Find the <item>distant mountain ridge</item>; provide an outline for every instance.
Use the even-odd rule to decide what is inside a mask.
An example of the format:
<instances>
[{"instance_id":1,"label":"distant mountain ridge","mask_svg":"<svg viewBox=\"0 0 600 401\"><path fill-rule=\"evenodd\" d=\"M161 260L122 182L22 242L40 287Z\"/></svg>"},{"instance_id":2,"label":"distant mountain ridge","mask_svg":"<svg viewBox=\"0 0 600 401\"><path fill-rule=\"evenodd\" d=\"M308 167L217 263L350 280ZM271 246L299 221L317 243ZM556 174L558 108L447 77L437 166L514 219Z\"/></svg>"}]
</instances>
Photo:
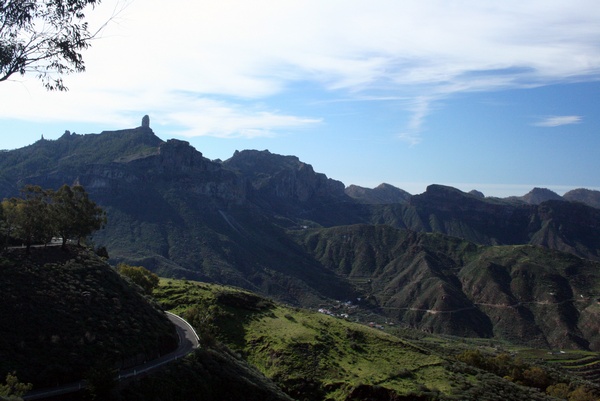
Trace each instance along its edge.
<instances>
[{"instance_id":1,"label":"distant mountain ridge","mask_svg":"<svg viewBox=\"0 0 600 401\"><path fill-rule=\"evenodd\" d=\"M407 202L412 195L403 190L386 183L383 183L372 189L362 187L354 185L350 185L345 189L345 193L352 198L358 201L370 204L385 204L402 203Z\"/></svg>"},{"instance_id":2,"label":"distant mountain ridge","mask_svg":"<svg viewBox=\"0 0 600 401\"><path fill-rule=\"evenodd\" d=\"M600 277L600 262L592 262L567 254L529 245L515 246L483 247L455 238L450 238L437 234L426 234L394 229L388 226L358 225L296 232L300 242L324 266L349 279L362 289L367 301L372 303L385 314L413 327L428 331L470 337L498 337L532 346L600 349L600 336L595 323L600 316L600 310L597 306L598 294L595 287Z\"/></svg>"},{"instance_id":3,"label":"distant mountain ridge","mask_svg":"<svg viewBox=\"0 0 600 401\"><path fill-rule=\"evenodd\" d=\"M583 203L596 208L600 208L600 191L580 188L581 189L575 189L567 192L563 195L563 199L570 201L574 201Z\"/></svg>"},{"instance_id":4,"label":"distant mountain ridge","mask_svg":"<svg viewBox=\"0 0 600 401\"><path fill-rule=\"evenodd\" d=\"M539 253L530 253L535 258L545 258L550 248L594 261L600 261L600 210L578 202L543 199L549 192L536 190L529 203L524 200L489 198L440 185L432 185L422 194L412 196L386 183L372 190L349 187L318 172L294 156L277 155L267 151L239 150L227 161L210 161L186 141L158 139L147 125L137 128L86 135L66 134L54 141L41 140L25 148L0 153L0 197L14 196L24 184L36 184L46 188L57 188L63 184L80 183L108 213L108 226L94 235L94 243L107 246L112 263L125 262L146 267L163 276L195 279L238 286L296 305L315 306L333 299L355 299L370 295L373 302L365 306L419 328L457 334L507 337L507 333L488 321L496 319L480 305L476 295L464 290L458 281L468 279L456 275L460 264L456 260L447 266L459 238L474 247L514 246L541 246ZM378 258L390 251L371 247L366 258L356 248L337 246L338 255L333 259L333 244L344 239L343 226L388 227L387 235L403 235L417 242L403 247L404 253L393 258L405 261L395 269L384 268ZM537 330L536 339L553 344L577 344L596 347L597 339L571 322L568 331L581 340L558 339L530 322L527 330ZM385 282L400 283L401 277L412 277L411 282L431 281L440 274L446 278L423 292L421 299L406 295L402 286L388 286ZM426 314L422 316L394 312L402 303L416 309L432 309L436 304L470 308L463 314ZM341 236L326 240L327 253L321 254L315 246L318 236L303 237L315 230ZM565 269L557 262L567 257L560 256L548 268L548 276ZM437 240L425 246L421 234L435 233ZM515 264L506 263L502 275L514 276ZM379 284L371 288L363 286L366 274ZM473 274L488 267L471 264ZM356 262L365 276L356 281L357 277ZM514 280L503 280L499 286L513 285ZM516 290L511 290L507 296L517 299ZM398 243L382 242L396 249Z\"/></svg>"}]
</instances>

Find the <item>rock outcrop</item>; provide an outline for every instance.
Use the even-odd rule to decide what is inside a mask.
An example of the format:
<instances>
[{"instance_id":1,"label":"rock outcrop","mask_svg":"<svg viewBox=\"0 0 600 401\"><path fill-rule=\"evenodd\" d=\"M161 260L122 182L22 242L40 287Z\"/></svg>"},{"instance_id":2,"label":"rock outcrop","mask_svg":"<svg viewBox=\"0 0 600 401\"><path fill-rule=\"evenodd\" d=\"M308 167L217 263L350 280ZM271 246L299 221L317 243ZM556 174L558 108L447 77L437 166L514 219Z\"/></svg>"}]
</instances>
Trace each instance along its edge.
<instances>
[{"instance_id":1,"label":"rock outcrop","mask_svg":"<svg viewBox=\"0 0 600 401\"><path fill-rule=\"evenodd\" d=\"M358 202L369 204L389 204L406 203L411 196L411 194L390 184L383 183L373 189L352 185L348 186L345 190L346 194Z\"/></svg>"},{"instance_id":2,"label":"rock outcrop","mask_svg":"<svg viewBox=\"0 0 600 401\"><path fill-rule=\"evenodd\" d=\"M563 195L563 199L570 201L584 203L588 205L596 208L600 208L600 191L580 188L569 191Z\"/></svg>"}]
</instances>

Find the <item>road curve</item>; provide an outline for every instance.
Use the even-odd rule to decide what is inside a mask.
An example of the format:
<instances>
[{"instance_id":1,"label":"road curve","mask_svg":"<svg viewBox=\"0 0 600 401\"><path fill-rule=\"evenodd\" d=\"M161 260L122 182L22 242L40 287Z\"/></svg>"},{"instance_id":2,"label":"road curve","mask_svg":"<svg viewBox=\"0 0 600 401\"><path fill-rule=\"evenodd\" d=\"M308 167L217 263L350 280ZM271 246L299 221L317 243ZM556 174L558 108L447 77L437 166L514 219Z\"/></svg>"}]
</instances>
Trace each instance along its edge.
<instances>
[{"instance_id":1,"label":"road curve","mask_svg":"<svg viewBox=\"0 0 600 401\"><path fill-rule=\"evenodd\" d=\"M121 370L118 375L118 380L124 380L142 374L150 373L159 369L164 365L184 357L199 347L199 338L193 327L184 319L170 312L166 312L167 317L175 325L178 336L178 345L177 349L168 354L153 360L129 369ZM85 388L85 381L81 381L68 384L62 386L31 391L22 397L24 401L38 400L78 391Z\"/></svg>"},{"instance_id":2,"label":"road curve","mask_svg":"<svg viewBox=\"0 0 600 401\"><path fill-rule=\"evenodd\" d=\"M166 312L167 316L175 325L178 334L179 344L177 349L168 354L139 366L125 370L120 371L117 379L121 380L144 373L148 373L153 371L168 363L186 356L199 346L199 338L193 327L184 319L170 312Z\"/></svg>"}]
</instances>

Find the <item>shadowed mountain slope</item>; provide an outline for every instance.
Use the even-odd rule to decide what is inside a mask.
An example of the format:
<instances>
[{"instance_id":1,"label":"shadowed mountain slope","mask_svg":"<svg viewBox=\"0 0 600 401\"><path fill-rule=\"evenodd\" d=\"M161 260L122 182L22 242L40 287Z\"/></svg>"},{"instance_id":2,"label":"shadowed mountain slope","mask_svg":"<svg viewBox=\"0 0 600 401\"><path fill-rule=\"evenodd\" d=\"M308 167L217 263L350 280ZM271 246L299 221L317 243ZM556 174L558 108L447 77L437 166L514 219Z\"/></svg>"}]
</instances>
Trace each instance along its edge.
<instances>
[{"instance_id":1,"label":"shadowed mountain slope","mask_svg":"<svg viewBox=\"0 0 600 401\"><path fill-rule=\"evenodd\" d=\"M20 380L33 383L36 389L80 381L91 367L103 363L125 368L133 366L171 351L177 347L177 336L173 325L157 305L149 303L139 290L125 280L110 266L90 251L72 247L66 252L57 247L33 249L31 255L25 255L24 249L16 249L0 255L1 277L0 284L0 374L4 378L8 372L16 371Z\"/></svg>"},{"instance_id":2,"label":"shadowed mountain slope","mask_svg":"<svg viewBox=\"0 0 600 401\"><path fill-rule=\"evenodd\" d=\"M561 196L554 192L548 189L535 187L531 191L524 195L519 197L510 197L506 199L509 200L523 201L524 203L536 205L546 201L553 200L565 200Z\"/></svg>"},{"instance_id":3,"label":"shadowed mountain slope","mask_svg":"<svg viewBox=\"0 0 600 401\"><path fill-rule=\"evenodd\" d=\"M580 203L561 201L547 201L538 205L516 204L492 198L481 198L454 188L438 185L430 185L425 193L412 196L407 205L390 205L379 208L373 215L372 222L423 232L436 232L465 239L476 243L488 245L530 244L543 246L572 253L578 256L600 261L600 210Z\"/></svg>"},{"instance_id":4,"label":"shadowed mountain slope","mask_svg":"<svg viewBox=\"0 0 600 401\"><path fill-rule=\"evenodd\" d=\"M465 336L496 337L533 346L600 349L600 335L594 322L600 317L600 264L576 257L572 255L535 246L478 246L465 241L436 234L422 234L380 226L359 225L297 232L298 241L326 268L348 278L381 313L414 327L434 332Z\"/></svg>"},{"instance_id":5,"label":"shadowed mountain slope","mask_svg":"<svg viewBox=\"0 0 600 401\"><path fill-rule=\"evenodd\" d=\"M596 208L600 208L600 191L580 188L569 191L563 195L563 199L570 201L580 202Z\"/></svg>"}]
</instances>

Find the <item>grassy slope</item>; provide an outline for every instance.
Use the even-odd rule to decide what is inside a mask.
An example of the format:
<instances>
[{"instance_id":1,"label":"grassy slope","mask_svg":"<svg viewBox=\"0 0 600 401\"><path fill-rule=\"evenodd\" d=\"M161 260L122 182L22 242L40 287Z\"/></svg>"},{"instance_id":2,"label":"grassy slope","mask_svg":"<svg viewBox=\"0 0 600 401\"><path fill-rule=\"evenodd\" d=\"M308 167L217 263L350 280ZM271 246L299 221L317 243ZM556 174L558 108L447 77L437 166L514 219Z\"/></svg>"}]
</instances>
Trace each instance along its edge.
<instances>
[{"instance_id":1,"label":"grassy slope","mask_svg":"<svg viewBox=\"0 0 600 401\"><path fill-rule=\"evenodd\" d=\"M543 392L517 385L490 373L486 373L456 361L454 354L475 347L487 350L487 342L484 347L458 339L440 338L405 329L404 334L411 333L412 340L354 323L301 309L287 307L243 290L215 285L164 279L155 295L164 306L185 316L195 325L206 345L215 344L215 337L274 381L288 394L296 399L325 400L381 399L500 400L547 400ZM560 364L553 364L553 368L561 368Z\"/></svg>"},{"instance_id":2,"label":"grassy slope","mask_svg":"<svg viewBox=\"0 0 600 401\"><path fill-rule=\"evenodd\" d=\"M290 309L243 291L215 285L194 284L171 280L163 281L155 294L166 308L172 308L200 325L211 326L212 333L219 333L218 337L282 386L284 390L294 398L322 399L327 396L336 399L344 399L351 389L361 384L384 385L401 393L415 392L427 383L450 392L451 373L444 369L442 359L395 337L370 328L301 309Z\"/></svg>"},{"instance_id":3,"label":"grassy slope","mask_svg":"<svg viewBox=\"0 0 600 401\"><path fill-rule=\"evenodd\" d=\"M269 314L258 319L249 318L246 330L244 351L249 353L249 360L271 377L277 378L285 388L299 396L314 384L323 388L324 395L336 399L343 399L350 389L362 384L377 385L392 389L401 394L419 391L423 386L436 388L444 392L451 391L451 374L443 366L443 360L398 338L361 325L302 310L291 310L280 306L272 309Z\"/></svg>"}]
</instances>

